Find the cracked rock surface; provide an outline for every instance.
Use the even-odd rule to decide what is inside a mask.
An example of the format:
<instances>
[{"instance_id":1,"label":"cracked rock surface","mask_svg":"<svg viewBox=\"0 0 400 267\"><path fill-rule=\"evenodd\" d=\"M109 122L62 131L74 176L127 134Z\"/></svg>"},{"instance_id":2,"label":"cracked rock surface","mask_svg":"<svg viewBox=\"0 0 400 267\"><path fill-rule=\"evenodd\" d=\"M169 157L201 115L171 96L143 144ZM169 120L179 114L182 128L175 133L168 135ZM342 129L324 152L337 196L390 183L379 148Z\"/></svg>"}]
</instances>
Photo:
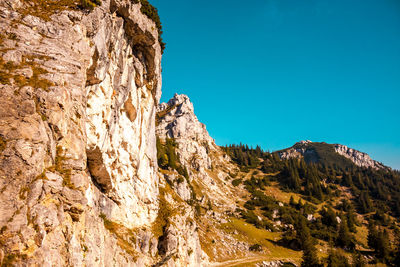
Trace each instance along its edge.
<instances>
[{"instance_id":1,"label":"cracked rock surface","mask_svg":"<svg viewBox=\"0 0 400 267\"><path fill-rule=\"evenodd\" d=\"M140 266L154 264L158 239L154 239L150 229L158 214L159 178L157 171L155 136L155 119L156 109L161 93L161 50L155 23L140 12L140 3L126 0L103 0L101 5L90 11L80 9L75 1L64 1L62 5L46 1L2 0L0 4L0 25L2 29L0 36L0 154L0 263L21 266ZM135 234L140 227L143 234Z\"/></svg>"}]
</instances>

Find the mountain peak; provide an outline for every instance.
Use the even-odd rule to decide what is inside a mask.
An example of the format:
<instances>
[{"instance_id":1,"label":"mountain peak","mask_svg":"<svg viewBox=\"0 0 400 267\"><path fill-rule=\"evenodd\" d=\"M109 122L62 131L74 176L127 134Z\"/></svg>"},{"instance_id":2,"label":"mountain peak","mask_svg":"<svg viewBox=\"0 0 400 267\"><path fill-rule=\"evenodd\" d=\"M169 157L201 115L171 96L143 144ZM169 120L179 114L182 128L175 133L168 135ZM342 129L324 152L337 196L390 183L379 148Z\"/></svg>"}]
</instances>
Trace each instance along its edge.
<instances>
[{"instance_id":1,"label":"mountain peak","mask_svg":"<svg viewBox=\"0 0 400 267\"><path fill-rule=\"evenodd\" d=\"M390 168L374 160L366 153L348 147L340 144L330 144L323 142L313 142L309 140L304 141L300 141L296 143L291 147L277 152L282 159L297 158L304 158L308 162L312 162L314 163L319 162L325 164L335 164L345 168L354 164L359 167L378 169L390 169Z\"/></svg>"},{"instance_id":2,"label":"mountain peak","mask_svg":"<svg viewBox=\"0 0 400 267\"><path fill-rule=\"evenodd\" d=\"M297 144L299 145L312 143L312 141L308 140L302 140L298 142L294 145L298 145Z\"/></svg>"},{"instance_id":3,"label":"mountain peak","mask_svg":"<svg viewBox=\"0 0 400 267\"><path fill-rule=\"evenodd\" d=\"M194 109L193 104L188 96L184 94L179 94L175 93L173 97L166 103L160 103L158 106L157 111L158 113L164 111L168 110L170 111L176 107L178 107L179 108L175 110L181 114L186 113L190 113L194 116ZM179 114L174 114L177 115Z\"/></svg>"},{"instance_id":4,"label":"mountain peak","mask_svg":"<svg viewBox=\"0 0 400 267\"><path fill-rule=\"evenodd\" d=\"M184 151L189 153L182 153L183 161L189 162L191 157L196 154L198 159L202 159L196 163L197 167L204 166L207 168L211 168L211 161L207 154L209 149L215 149L216 147L214 141L210 136L204 124L200 122L195 114L193 105L188 96L181 94L176 94L166 103L162 103L158 105L156 118L157 120L156 134L162 139L167 138L174 138L179 147Z\"/></svg>"}]
</instances>

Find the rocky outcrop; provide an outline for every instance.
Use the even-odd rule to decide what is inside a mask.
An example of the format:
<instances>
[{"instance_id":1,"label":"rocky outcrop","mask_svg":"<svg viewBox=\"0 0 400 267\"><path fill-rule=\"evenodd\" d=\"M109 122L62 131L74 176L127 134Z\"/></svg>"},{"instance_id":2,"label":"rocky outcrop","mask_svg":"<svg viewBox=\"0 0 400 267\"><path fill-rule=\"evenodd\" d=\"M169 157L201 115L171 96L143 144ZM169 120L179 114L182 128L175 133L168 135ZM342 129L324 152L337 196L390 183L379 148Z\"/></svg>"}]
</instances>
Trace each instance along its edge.
<instances>
[{"instance_id":1,"label":"rocky outcrop","mask_svg":"<svg viewBox=\"0 0 400 267\"><path fill-rule=\"evenodd\" d=\"M157 241L150 229L158 213L158 172L155 141L155 120L156 108L161 92L161 50L155 23L140 11L140 2L124 0L104 0L92 10L85 10L76 1L52 2L45 1L5 0L0 2L0 24L2 31L0 38L0 143L0 260L1 264L51 266L115 266L150 265L157 261Z\"/></svg>"},{"instance_id":2,"label":"rocky outcrop","mask_svg":"<svg viewBox=\"0 0 400 267\"><path fill-rule=\"evenodd\" d=\"M307 140L305 141L301 141L297 143L293 146L285 150L278 151L278 154L281 159L300 158L304 156L307 152L309 155L313 155L311 154L316 152L308 150L307 149L307 144L313 143L311 141ZM317 161L317 157L316 155L312 157L316 159L314 160Z\"/></svg>"},{"instance_id":3,"label":"rocky outcrop","mask_svg":"<svg viewBox=\"0 0 400 267\"><path fill-rule=\"evenodd\" d=\"M194 113L193 103L191 103L189 98L185 95L180 95L176 94L167 103L163 103L158 106L157 126L156 133L161 139L170 138L174 138L178 145L180 159L184 164L193 168L198 171L206 169L211 169L211 160L209 156L210 150L216 150L217 148L213 140L209 135L204 124L200 123Z\"/></svg>"},{"instance_id":4,"label":"rocky outcrop","mask_svg":"<svg viewBox=\"0 0 400 267\"><path fill-rule=\"evenodd\" d=\"M279 157L283 159L298 158L302 158L304 157L307 162L319 162L321 158L326 156L326 154L337 154L331 158L336 158L340 155L348 159L356 165L356 166L361 167L377 169L390 169L381 163L374 160L367 154L340 144L315 143L308 140L298 142L290 148L283 150L277 151ZM320 155L322 149L324 155Z\"/></svg>"},{"instance_id":5,"label":"rocky outcrop","mask_svg":"<svg viewBox=\"0 0 400 267\"><path fill-rule=\"evenodd\" d=\"M230 158L225 155L209 135L204 124L200 123L194 112L194 108L188 96L175 94L168 102L159 104L157 111L156 121L157 125L156 129L156 133L159 138L163 140L166 138L173 138L177 146L177 152L180 162L188 169L190 180L193 180L208 189L208 193L211 199L215 200L219 199L223 203L227 204L227 209L234 206L231 200L227 201L227 197L230 193L229 187L224 185L224 178L228 177L229 170L237 168L230 163Z\"/></svg>"},{"instance_id":6,"label":"rocky outcrop","mask_svg":"<svg viewBox=\"0 0 400 267\"><path fill-rule=\"evenodd\" d=\"M372 168L375 169L388 169L388 167L387 167L381 163L374 160L367 154L340 144L335 144L334 147L336 152L341 155L349 159L356 165L360 167Z\"/></svg>"},{"instance_id":7,"label":"rocky outcrop","mask_svg":"<svg viewBox=\"0 0 400 267\"><path fill-rule=\"evenodd\" d=\"M157 135L164 143L168 137L173 139L176 146L176 151L178 159L188 172L187 179L172 168L160 171L166 182L174 192L186 205L186 210L192 211L185 215L187 220L192 221L197 225L195 233L190 235L192 244L199 244L191 247L196 254L201 255L203 264L223 259L232 255L237 255L237 252L247 250L247 245L242 244L234 237L221 230L220 225L228 222L230 216L235 213L237 196L234 188L228 179L232 179L230 175L238 172L238 167L232 163L230 158L218 147L208 133L205 126L198 119L194 112L194 108L188 96L175 94L167 103L163 103L158 106L156 120L157 125L156 130ZM180 236L181 240L186 240L189 236ZM177 226L170 226L175 228L174 232L179 232ZM181 255L180 261L184 260ZM200 253L195 251L205 251Z\"/></svg>"}]
</instances>

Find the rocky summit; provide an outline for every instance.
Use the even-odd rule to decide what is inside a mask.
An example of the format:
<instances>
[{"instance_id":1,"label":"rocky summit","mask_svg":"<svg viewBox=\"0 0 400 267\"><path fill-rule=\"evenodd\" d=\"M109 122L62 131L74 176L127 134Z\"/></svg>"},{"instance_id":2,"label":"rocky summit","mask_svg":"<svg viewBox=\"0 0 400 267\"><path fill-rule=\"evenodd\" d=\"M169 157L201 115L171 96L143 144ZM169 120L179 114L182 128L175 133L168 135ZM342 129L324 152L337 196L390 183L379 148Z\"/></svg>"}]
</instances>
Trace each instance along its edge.
<instances>
[{"instance_id":1,"label":"rocky summit","mask_svg":"<svg viewBox=\"0 0 400 267\"><path fill-rule=\"evenodd\" d=\"M0 0L0 165L0 266L298 266L305 263L317 266L336 260L357 262L395 264L397 252L395 242L399 232L400 202L400 174L372 159L366 154L342 145L301 141L290 148L270 153L245 145L218 146L195 114L194 106L188 96L176 94L166 103L159 104L161 93L161 61L164 44L160 36L162 32L157 10L146 0L66 0L54 1Z\"/></svg>"},{"instance_id":2,"label":"rocky summit","mask_svg":"<svg viewBox=\"0 0 400 267\"><path fill-rule=\"evenodd\" d=\"M331 164L337 163L345 160L344 158L348 159L357 166L361 167L377 169L391 169L381 163L374 160L367 154L340 144L328 144L324 142L313 142L309 140L305 141L301 141L297 143L290 148L279 151L279 155L282 159L299 158L305 158L306 161L311 162L323 162L328 163L327 160Z\"/></svg>"}]
</instances>

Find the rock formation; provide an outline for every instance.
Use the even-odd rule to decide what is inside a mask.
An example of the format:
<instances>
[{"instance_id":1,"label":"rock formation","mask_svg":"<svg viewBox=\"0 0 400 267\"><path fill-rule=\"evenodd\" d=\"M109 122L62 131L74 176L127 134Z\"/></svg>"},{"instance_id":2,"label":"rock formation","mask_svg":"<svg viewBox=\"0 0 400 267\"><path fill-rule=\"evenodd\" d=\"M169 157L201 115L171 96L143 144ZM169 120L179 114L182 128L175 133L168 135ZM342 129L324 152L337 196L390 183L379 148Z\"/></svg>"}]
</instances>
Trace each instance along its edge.
<instances>
[{"instance_id":1,"label":"rock formation","mask_svg":"<svg viewBox=\"0 0 400 267\"><path fill-rule=\"evenodd\" d=\"M336 152L341 155L349 159L356 165L360 167L363 167L377 169L387 169L389 168L381 163L371 159L371 157L367 154L354 149L348 147L344 145L336 144L334 146Z\"/></svg>"},{"instance_id":2,"label":"rock formation","mask_svg":"<svg viewBox=\"0 0 400 267\"><path fill-rule=\"evenodd\" d=\"M239 219L240 209L252 197L242 182L267 178L259 169L242 171L221 148L217 146L195 114L193 105L186 95L176 95L167 103L158 104L161 93L161 57L163 45L160 41L159 26L141 7L150 4L145 0L62 0L58 1L24 0L0 0L0 140L0 266L202 266L236 257L261 256L249 248L255 245L243 229L258 230ZM359 166L377 168L384 168L365 154L340 145L330 147ZM313 142L304 141L287 150L279 152L281 158L300 157L307 155L313 160L318 161L318 155L306 148ZM159 166L158 161L168 156L177 159L175 164ZM156 148L171 145L170 155L160 155Z\"/></svg>"},{"instance_id":3,"label":"rock formation","mask_svg":"<svg viewBox=\"0 0 400 267\"><path fill-rule=\"evenodd\" d=\"M51 2L45 1L5 0L0 2L0 23L2 30L0 41L1 68L0 73L0 135L1 139L0 162L0 260L3 264L49 266L112 266L149 265L157 261L158 239L150 230L158 214L159 196L155 138L155 120L156 108L161 92L161 50L155 23L139 11L141 4L125 0L106 0L92 10L81 9L77 1Z\"/></svg>"},{"instance_id":4,"label":"rock formation","mask_svg":"<svg viewBox=\"0 0 400 267\"><path fill-rule=\"evenodd\" d=\"M156 133L163 143L168 138L173 139L176 145L176 151L179 161L188 172L188 179L184 179L177 171L170 168L161 172L165 180L171 187L180 199L184 200L187 210L193 210L192 217L187 217L197 225L198 231L198 237L201 247L208 254L202 253L203 263L220 260L228 256L248 252L248 245L238 240L220 229L220 225L227 222L236 209L237 192L229 180L232 179L231 175L238 172L238 168L214 141L209 135L204 124L200 123L194 112L194 108L188 96L175 94L167 103L163 103L158 106L156 120ZM213 240L219 240L222 242L212 243Z\"/></svg>"}]
</instances>

